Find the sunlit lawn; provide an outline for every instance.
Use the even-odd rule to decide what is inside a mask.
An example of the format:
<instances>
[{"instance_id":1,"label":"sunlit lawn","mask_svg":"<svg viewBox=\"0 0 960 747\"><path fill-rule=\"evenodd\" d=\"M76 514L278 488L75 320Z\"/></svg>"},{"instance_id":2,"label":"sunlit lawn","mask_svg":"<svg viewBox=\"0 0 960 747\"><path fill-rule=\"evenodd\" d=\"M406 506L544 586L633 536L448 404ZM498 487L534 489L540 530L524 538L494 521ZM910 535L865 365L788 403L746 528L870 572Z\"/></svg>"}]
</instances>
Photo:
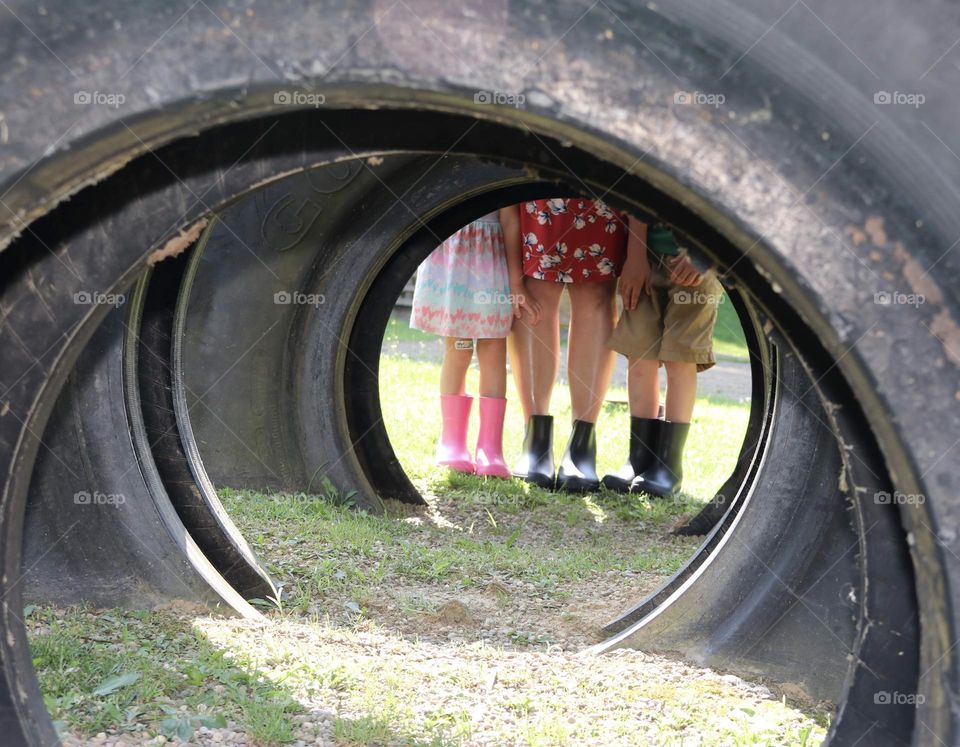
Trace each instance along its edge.
<instances>
[{"instance_id":1,"label":"sunlit lawn","mask_svg":"<svg viewBox=\"0 0 960 747\"><path fill-rule=\"evenodd\" d=\"M518 493L550 495L514 480L506 481L450 473L433 465L433 454L441 423L438 397L439 363L396 356L385 356L381 359L380 380L384 419L394 449L406 472L421 490L434 493L447 490L496 492L507 496ZM741 447L749 414L749 404L714 398L701 398L697 405L685 455L684 493L678 501L651 501L634 497L627 501L605 491L601 499L618 503L644 501L657 514L674 515L692 511L711 498L732 471ZM597 425L599 474L619 468L626 457L629 435L629 417L623 387L612 387L609 397L614 400L604 406ZM504 437L504 449L508 462L516 458L522 444L524 424L512 381L508 379L508 407ZM568 387L557 386L552 407L555 420L554 457L559 461L572 428ZM475 364L468 375L467 391L477 393L478 373ZM475 443L478 420L475 406L471 426L470 445Z\"/></svg>"}]
</instances>

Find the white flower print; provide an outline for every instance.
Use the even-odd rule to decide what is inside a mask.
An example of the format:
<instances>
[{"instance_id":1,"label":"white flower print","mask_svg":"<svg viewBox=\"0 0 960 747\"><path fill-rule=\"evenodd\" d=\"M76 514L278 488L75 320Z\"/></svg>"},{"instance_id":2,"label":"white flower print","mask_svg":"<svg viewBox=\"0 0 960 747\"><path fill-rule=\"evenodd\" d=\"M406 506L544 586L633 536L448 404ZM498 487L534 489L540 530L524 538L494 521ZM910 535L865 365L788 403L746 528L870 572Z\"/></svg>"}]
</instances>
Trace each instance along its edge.
<instances>
[{"instance_id":1,"label":"white flower print","mask_svg":"<svg viewBox=\"0 0 960 747\"><path fill-rule=\"evenodd\" d=\"M546 208L552 213L556 215L565 214L567 211L567 201L562 198L553 198L546 201Z\"/></svg>"},{"instance_id":2,"label":"white flower print","mask_svg":"<svg viewBox=\"0 0 960 747\"><path fill-rule=\"evenodd\" d=\"M617 229L617 221L614 219L607 219L605 227L605 232L611 234L615 233Z\"/></svg>"},{"instance_id":3,"label":"white flower print","mask_svg":"<svg viewBox=\"0 0 960 747\"><path fill-rule=\"evenodd\" d=\"M537 209L535 201L530 201L525 204L525 208L527 212L531 214L535 213Z\"/></svg>"},{"instance_id":4,"label":"white flower print","mask_svg":"<svg viewBox=\"0 0 960 747\"><path fill-rule=\"evenodd\" d=\"M541 257L539 263L541 268L547 270L555 266L560 264L561 260L559 256L547 254Z\"/></svg>"},{"instance_id":5,"label":"white flower print","mask_svg":"<svg viewBox=\"0 0 960 747\"><path fill-rule=\"evenodd\" d=\"M615 217L613 211L602 200L598 200L594 202L595 208L597 214L601 217L609 219Z\"/></svg>"},{"instance_id":6,"label":"white flower print","mask_svg":"<svg viewBox=\"0 0 960 747\"><path fill-rule=\"evenodd\" d=\"M586 250L582 247L575 250L573 255L574 259L579 260L583 260L586 256Z\"/></svg>"},{"instance_id":7,"label":"white flower print","mask_svg":"<svg viewBox=\"0 0 960 747\"><path fill-rule=\"evenodd\" d=\"M604 252L604 248L597 243L595 243L589 246L589 253L592 255L590 256L599 257L603 256Z\"/></svg>"},{"instance_id":8,"label":"white flower print","mask_svg":"<svg viewBox=\"0 0 960 747\"><path fill-rule=\"evenodd\" d=\"M573 279L570 273L565 271L560 270L558 273L558 278L560 282L567 283L572 283Z\"/></svg>"},{"instance_id":9,"label":"white flower print","mask_svg":"<svg viewBox=\"0 0 960 747\"><path fill-rule=\"evenodd\" d=\"M614 269L614 264L609 258L603 257L597 264L597 271L604 275L608 275L612 273Z\"/></svg>"},{"instance_id":10,"label":"white flower print","mask_svg":"<svg viewBox=\"0 0 960 747\"><path fill-rule=\"evenodd\" d=\"M590 270L586 268L582 268L582 276L585 278L589 278L591 274Z\"/></svg>"},{"instance_id":11,"label":"white flower print","mask_svg":"<svg viewBox=\"0 0 960 747\"><path fill-rule=\"evenodd\" d=\"M546 210L542 210L537 212L537 220L540 225L552 225L552 217L550 212Z\"/></svg>"},{"instance_id":12,"label":"white flower print","mask_svg":"<svg viewBox=\"0 0 960 747\"><path fill-rule=\"evenodd\" d=\"M556 244L555 249L556 253L562 257L566 255L568 251L568 246L564 242L560 242Z\"/></svg>"},{"instance_id":13,"label":"white flower print","mask_svg":"<svg viewBox=\"0 0 960 747\"><path fill-rule=\"evenodd\" d=\"M536 270L533 274L534 279L542 280L546 280L546 276L544 272L540 270Z\"/></svg>"},{"instance_id":14,"label":"white flower print","mask_svg":"<svg viewBox=\"0 0 960 747\"><path fill-rule=\"evenodd\" d=\"M527 232L523 237L523 243L525 247L530 247L534 246L537 242L537 235L533 232Z\"/></svg>"},{"instance_id":15,"label":"white flower print","mask_svg":"<svg viewBox=\"0 0 960 747\"><path fill-rule=\"evenodd\" d=\"M585 227L586 223L582 215L578 213L574 216L573 225L575 229L582 229Z\"/></svg>"}]
</instances>

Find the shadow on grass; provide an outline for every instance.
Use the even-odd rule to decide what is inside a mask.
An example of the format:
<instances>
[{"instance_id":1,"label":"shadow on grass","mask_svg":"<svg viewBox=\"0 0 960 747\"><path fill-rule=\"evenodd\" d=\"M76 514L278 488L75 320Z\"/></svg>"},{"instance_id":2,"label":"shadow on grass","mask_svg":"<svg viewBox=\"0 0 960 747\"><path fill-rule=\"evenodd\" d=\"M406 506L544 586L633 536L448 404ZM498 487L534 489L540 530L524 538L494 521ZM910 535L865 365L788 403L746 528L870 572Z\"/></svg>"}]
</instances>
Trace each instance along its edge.
<instances>
[{"instance_id":1,"label":"shadow on grass","mask_svg":"<svg viewBox=\"0 0 960 747\"><path fill-rule=\"evenodd\" d=\"M304 710L301 703L239 655L221 650L190 624L189 610L160 612L99 610L82 607L65 608L29 607L25 611L31 651L46 704L59 731L85 737L105 732L139 740L160 735L189 742L200 727L222 728L233 722L251 740L263 745L284 744L294 740L294 715ZM206 610L198 608L197 614L209 614Z\"/></svg>"},{"instance_id":2,"label":"shadow on grass","mask_svg":"<svg viewBox=\"0 0 960 747\"><path fill-rule=\"evenodd\" d=\"M503 589L505 583L524 590L535 589L538 597L560 603L580 586L604 575L650 573L667 578L687 561L696 543L668 534L683 505L608 492L592 495L573 495L546 491L518 481L506 482L453 473L420 486L426 495L438 488L443 496L429 496L428 506L411 506L388 501L386 515L374 516L317 495L264 495L248 491L220 490L224 505L273 574L286 585L280 605L264 604L276 613L324 617L329 624L351 629L370 612L383 613L389 604L414 605L408 595L421 595L432 604L441 596L454 599L467 592ZM395 632L412 641L424 631L410 620ZM523 602L523 595L509 598L514 606ZM428 605L420 614L437 612Z\"/></svg>"}]
</instances>

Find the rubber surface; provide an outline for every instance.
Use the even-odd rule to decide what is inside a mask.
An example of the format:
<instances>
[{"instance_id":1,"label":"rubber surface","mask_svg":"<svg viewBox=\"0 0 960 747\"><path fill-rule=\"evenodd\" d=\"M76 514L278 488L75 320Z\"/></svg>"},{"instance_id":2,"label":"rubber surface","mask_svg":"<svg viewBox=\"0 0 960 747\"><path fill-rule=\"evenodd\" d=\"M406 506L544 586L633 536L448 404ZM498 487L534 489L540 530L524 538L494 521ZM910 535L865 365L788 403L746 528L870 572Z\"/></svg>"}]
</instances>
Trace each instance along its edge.
<instances>
[{"instance_id":1,"label":"rubber surface","mask_svg":"<svg viewBox=\"0 0 960 747\"><path fill-rule=\"evenodd\" d=\"M787 693L803 692L812 700L841 704L832 725L833 733L854 739L873 723L891 741L909 741L914 704L878 702L874 694L885 689L907 693L918 677L918 627L913 612L912 574L893 506L874 502L874 493L891 490L890 484L876 484L864 500L848 494L845 477L852 470L876 481L878 463L845 465L829 414L822 408L822 393L796 355L780 339L775 342L776 377L767 442L758 471L749 482L739 510L725 517L706 542L712 551L699 565L692 563L664 587L606 629L619 633L596 649L597 653L624 646L678 653L704 665L761 676ZM849 672L840 663L853 653L862 679L849 689ZM885 622L874 627L867 615ZM868 452L862 450L857 460L866 460Z\"/></svg>"},{"instance_id":2,"label":"rubber surface","mask_svg":"<svg viewBox=\"0 0 960 747\"><path fill-rule=\"evenodd\" d=\"M520 170L452 157L386 156L372 172L358 159L343 160L271 186L219 215L190 256L180 288L177 315L179 356L173 385L183 404L178 411L179 429L189 436L193 474L205 473L212 484L251 489L323 493L327 486L349 486L349 495L338 496L365 510L380 511L382 497L422 502L397 461L382 424L377 379L382 332L397 295L421 259L477 209L467 203L434 224L429 217L463 195L483 189L500 191L528 177ZM516 197L490 195L484 198L492 206ZM346 464L341 455L351 451L359 465ZM538 188L532 185L511 193L520 196ZM329 403L348 399L342 412ZM383 258L395 254L398 259L385 268ZM357 286L359 297L342 291ZM159 295L171 299L176 288Z\"/></svg>"},{"instance_id":3,"label":"rubber surface","mask_svg":"<svg viewBox=\"0 0 960 747\"><path fill-rule=\"evenodd\" d=\"M209 561L235 590L246 599L280 599L280 590L230 519L212 485L194 465L198 464L195 453L188 456L190 446L187 434L180 429L177 414L186 411L181 395L174 383L179 337L173 329L175 300L185 266L186 254L160 264L144 277L133 300L140 323L138 328L128 327L124 330L125 346L136 359L136 384L128 380L128 387L135 388L139 407L143 420L142 431L133 433L135 441L142 454L148 452L156 467L157 477L189 535Z\"/></svg>"},{"instance_id":4,"label":"rubber surface","mask_svg":"<svg viewBox=\"0 0 960 747\"><path fill-rule=\"evenodd\" d=\"M135 323L126 304L110 313L84 352L56 404L54 415L44 433L44 448L34 470L24 526L24 574L21 582L25 599L29 602L151 608L175 601L185 601L236 612L247 617L260 617L203 555L170 504L149 454L138 454L132 438L140 415L127 409L138 405L135 397L127 399L123 343L126 327Z\"/></svg>"}]
</instances>

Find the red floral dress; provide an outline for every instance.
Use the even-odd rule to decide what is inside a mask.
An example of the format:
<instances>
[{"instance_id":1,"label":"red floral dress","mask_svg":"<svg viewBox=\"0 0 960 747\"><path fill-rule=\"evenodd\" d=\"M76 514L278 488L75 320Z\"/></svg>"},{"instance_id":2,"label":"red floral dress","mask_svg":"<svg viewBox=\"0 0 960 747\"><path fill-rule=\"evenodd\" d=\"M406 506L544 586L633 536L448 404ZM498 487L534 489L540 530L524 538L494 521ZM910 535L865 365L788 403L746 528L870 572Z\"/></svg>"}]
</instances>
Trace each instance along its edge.
<instances>
[{"instance_id":1,"label":"red floral dress","mask_svg":"<svg viewBox=\"0 0 960 747\"><path fill-rule=\"evenodd\" d=\"M520 224L523 246L523 270L525 275L542 280L567 283L603 282L612 280L620 273L626 253L628 231L626 214L609 208L605 203L576 197L528 201L520 207Z\"/></svg>"}]
</instances>

